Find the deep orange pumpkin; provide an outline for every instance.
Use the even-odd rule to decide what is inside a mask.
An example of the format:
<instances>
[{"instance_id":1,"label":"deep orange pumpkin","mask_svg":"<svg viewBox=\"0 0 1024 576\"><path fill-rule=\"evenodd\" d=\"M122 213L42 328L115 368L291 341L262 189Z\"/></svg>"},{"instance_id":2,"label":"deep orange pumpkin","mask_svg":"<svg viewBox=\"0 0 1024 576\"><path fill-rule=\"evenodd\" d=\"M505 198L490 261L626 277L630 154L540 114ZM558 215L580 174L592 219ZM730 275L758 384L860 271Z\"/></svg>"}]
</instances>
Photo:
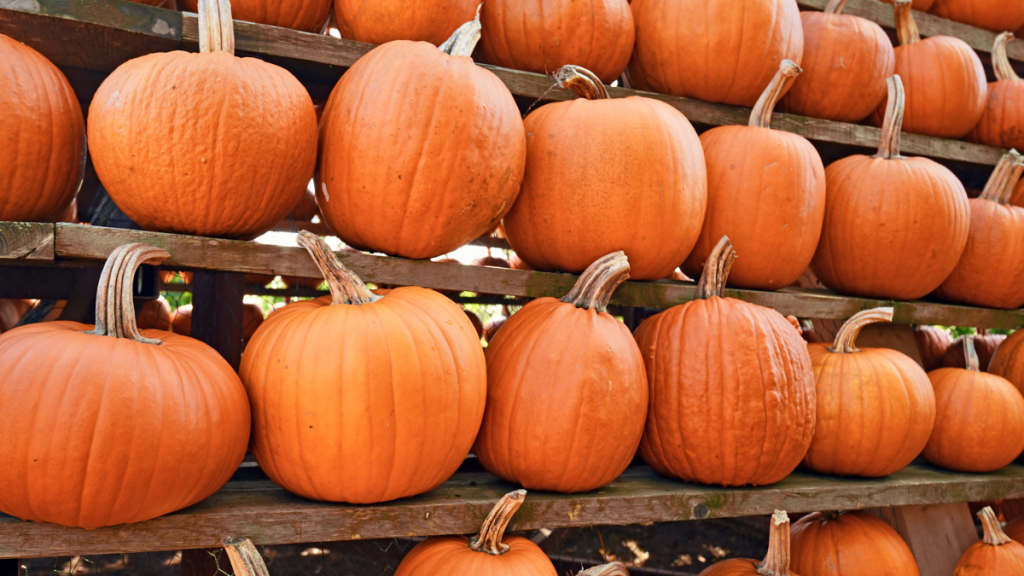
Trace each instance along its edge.
<instances>
[{"instance_id":1,"label":"deep orange pumpkin","mask_svg":"<svg viewBox=\"0 0 1024 576\"><path fill-rule=\"evenodd\" d=\"M213 349L199 341L158 330L137 331L131 291L136 269L143 263L158 264L170 255L144 243L116 248L105 264L97 292L96 327L63 320L19 327L0 336L0 364L9 369L0 383L0 418L4 431L0 438L0 511L21 519L89 529L148 520L197 503L223 487L241 463L249 436L250 412L244 389L234 371Z\"/></svg>"},{"instance_id":2,"label":"deep orange pumpkin","mask_svg":"<svg viewBox=\"0 0 1024 576\"><path fill-rule=\"evenodd\" d=\"M138 329L154 329L170 332L173 318L169 303L162 297L159 298L147 301L137 310L136 321Z\"/></svg>"},{"instance_id":3,"label":"deep orange pumpkin","mask_svg":"<svg viewBox=\"0 0 1024 576\"><path fill-rule=\"evenodd\" d=\"M729 268L737 255L724 237L709 258L693 300L646 319L634 334L645 360L650 389L649 415L639 451L645 460L662 474L692 482L733 486L774 484L789 475L801 461L810 445L815 425L815 383L811 362L805 342L782 315L771 309L722 296Z\"/></svg>"},{"instance_id":4,"label":"deep orange pumpkin","mask_svg":"<svg viewBox=\"0 0 1024 576\"><path fill-rule=\"evenodd\" d=\"M1010 382L998 376L980 372L972 336L964 336L963 340L967 355L967 368L941 368L928 374L935 391L937 412L934 429L922 455L931 464L956 471L981 473L995 471L1009 464L1024 451L1024 397Z\"/></svg>"},{"instance_id":5,"label":"deep orange pumpkin","mask_svg":"<svg viewBox=\"0 0 1024 576\"><path fill-rule=\"evenodd\" d=\"M976 335L972 336L973 345L979 361L979 369L983 372L989 372L989 367L998 350L1008 336L1001 334L990 334L981 328ZM942 367L951 368L967 368L967 358L964 339L962 336L948 348L942 359Z\"/></svg>"},{"instance_id":6,"label":"deep orange pumpkin","mask_svg":"<svg viewBox=\"0 0 1024 576\"><path fill-rule=\"evenodd\" d=\"M995 32L1001 32L1006 30L1015 31L1024 26L1024 3L1013 0L935 0L931 9L931 13L944 18Z\"/></svg>"},{"instance_id":7,"label":"deep orange pumpkin","mask_svg":"<svg viewBox=\"0 0 1024 576\"><path fill-rule=\"evenodd\" d=\"M334 0L334 12L342 38L375 44L382 44L396 40L425 41L440 47L462 24L472 20L482 0Z\"/></svg>"},{"instance_id":8,"label":"deep orange pumpkin","mask_svg":"<svg viewBox=\"0 0 1024 576\"><path fill-rule=\"evenodd\" d=\"M987 369L989 373L999 376L1008 380L1024 395L1024 345L1024 330L1018 330L1006 338L995 351Z\"/></svg>"},{"instance_id":9,"label":"deep orange pumpkin","mask_svg":"<svg viewBox=\"0 0 1024 576\"><path fill-rule=\"evenodd\" d=\"M785 511L776 511L771 518L768 553L762 562L750 559L730 559L713 564L701 572L699 576L799 576L796 572L791 570L790 525L788 517Z\"/></svg>"},{"instance_id":10,"label":"deep orange pumpkin","mask_svg":"<svg viewBox=\"0 0 1024 576\"><path fill-rule=\"evenodd\" d=\"M895 72L895 56L891 41L885 32L878 24L860 17L841 14L847 0L830 0L824 12L806 11L800 13L803 25L805 48L801 66L804 70L779 105L782 109L802 115L839 121L857 123L869 116L886 97L886 79Z\"/></svg>"},{"instance_id":11,"label":"deep orange pumpkin","mask_svg":"<svg viewBox=\"0 0 1024 576\"><path fill-rule=\"evenodd\" d=\"M819 241L826 204L825 170L817 151L806 139L793 133L769 129L773 107L801 71L794 63L785 61L753 110L748 126L720 126L704 132L700 137L706 158L708 182L708 205L699 239L681 269L688 275L696 278L719 238L728 236L741 256L729 276L730 285L754 289L775 290L794 284L808 267Z\"/></svg>"},{"instance_id":12,"label":"deep orange pumpkin","mask_svg":"<svg viewBox=\"0 0 1024 576\"><path fill-rule=\"evenodd\" d=\"M708 200L705 156L694 128L681 112L662 102L642 97L610 99L602 83L587 70L570 66L559 71L560 82L583 97L574 100L546 105L529 114L525 121L528 136L526 173L518 200L503 222L503 230L512 249L531 269L579 273L603 255L622 249L629 259L633 279L654 281L667 277L691 251L698 236Z\"/></svg>"},{"instance_id":13,"label":"deep orange pumpkin","mask_svg":"<svg viewBox=\"0 0 1024 576\"><path fill-rule=\"evenodd\" d=\"M192 283L193 277L193 272L189 271L161 270L159 272L160 279L163 284L172 284L175 278L179 278L183 284L188 285Z\"/></svg>"},{"instance_id":14,"label":"deep orange pumpkin","mask_svg":"<svg viewBox=\"0 0 1024 576\"><path fill-rule=\"evenodd\" d=\"M628 79L633 88L715 102L751 107L756 103L763 90L771 81L784 59L800 65L804 50L803 30L797 4L791 0L632 0L631 5L636 27L636 34L633 57L627 70Z\"/></svg>"},{"instance_id":15,"label":"deep orange pumpkin","mask_svg":"<svg viewBox=\"0 0 1024 576\"><path fill-rule=\"evenodd\" d=\"M632 461L644 429L648 403L648 391L644 361L628 328L605 310L614 290L629 277L629 262L621 251L598 260L583 273L570 293L560 300L545 297L530 302L508 320L487 348L488 392L484 418L473 452L489 472L530 489L569 493L591 491L616 479Z\"/></svg>"},{"instance_id":16,"label":"deep orange pumpkin","mask_svg":"<svg viewBox=\"0 0 1024 576\"><path fill-rule=\"evenodd\" d=\"M234 18L238 20L294 29L307 32L320 33L326 24L332 8L332 0L230 0ZM181 0L182 10L198 12L198 0Z\"/></svg>"},{"instance_id":17,"label":"deep orange pumpkin","mask_svg":"<svg viewBox=\"0 0 1024 576\"><path fill-rule=\"evenodd\" d=\"M970 223L969 203L963 185L949 169L929 159L921 157L904 158L898 154L904 98L901 78L894 76L888 80L889 100L878 153L871 157L860 155L850 156L832 163L826 171L828 190L823 230L811 267L822 283L836 292L855 296L901 300L916 300L935 290L949 275L956 265L967 241Z\"/></svg>"},{"instance_id":18,"label":"deep orange pumpkin","mask_svg":"<svg viewBox=\"0 0 1024 576\"><path fill-rule=\"evenodd\" d=\"M320 238L303 230L298 241L309 251L331 288L331 297L293 303L275 312L260 326L242 358L240 374L253 406L252 453L269 477L287 490L311 499L336 502L375 503L416 495L433 489L448 479L465 459L480 427L486 396L486 369L481 345L472 324L459 306L432 290L415 287L397 288L382 298L375 297L355 275L346 269Z\"/></svg>"},{"instance_id":19,"label":"deep orange pumpkin","mask_svg":"<svg viewBox=\"0 0 1024 576\"><path fill-rule=\"evenodd\" d=\"M991 507L985 507L978 514L982 524L984 534L982 540L971 545L963 554L957 565L954 576L1024 576L1024 545L1012 540L1003 530Z\"/></svg>"},{"instance_id":20,"label":"deep orange pumpkin","mask_svg":"<svg viewBox=\"0 0 1024 576\"><path fill-rule=\"evenodd\" d=\"M312 102L305 88L286 70L257 59L235 57L230 7L227 0L202 0L200 8L201 53L195 54L179 51L146 55L119 66L100 86L90 106L88 129L90 151L98 176L115 203L136 223L148 230L231 238L253 238L275 226L298 203L313 174L316 161L317 124Z\"/></svg>"},{"instance_id":21,"label":"deep orange pumpkin","mask_svg":"<svg viewBox=\"0 0 1024 576\"><path fill-rule=\"evenodd\" d=\"M915 340L923 363L923 367L926 372L942 367L945 353L952 344L952 339L947 331L934 326L922 325L915 325L914 330Z\"/></svg>"},{"instance_id":22,"label":"deep orange pumpkin","mask_svg":"<svg viewBox=\"0 0 1024 576\"><path fill-rule=\"evenodd\" d=\"M988 92L985 109L979 121L967 138L972 141L1003 148L1024 148L1024 84L1011 65L1006 52L1006 45L1015 39L1012 32L1005 32L996 37L992 53L992 66L997 81L988 84Z\"/></svg>"},{"instance_id":23,"label":"deep orange pumpkin","mask_svg":"<svg viewBox=\"0 0 1024 576\"><path fill-rule=\"evenodd\" d=\"M52 221L71 205L83 182L86 157L85 126L78 99L61 71L37 51L0 33L0 77L8 79L0 83L0 154L0 221Z\"/></svg>"},{"instance_id":24,"label":"deep orange pumpkin","mask_svg":"<svg viewBox=\"0 0 1024 576\"><path fill-rule=\"evenodd\" d=\"M492 510L485 520L476 537L452 536L429 538L415 546L403 560L395 571L395 576L453 576L469 574L485 574L489 576L557 576L557 571L542 549L528 539L518 536L505 536L504 532L512 517L522 504L527 490L518 490L504 496Z\"/></svg>"},{"instance_id":25,"label":"deep orange pumpkin","mask_svg":"<svg viewBox=\"0 0 1024 576\"><path fill-rule=\"evenodd\" d=\"M262 309L258 304L252 303L243 303L242 315L243 345L250 340L264 320L264 314ZM179 306L174 312L172 323L174 333L189 336L191 335L193 306L191 304L183 306Z\"/></svg>"},{"instance_id":26,"label":"deep orange pumpkin","mask_svg":"<svg viewBox=\"0 0 1024 576\"><path fill-rule=\"evenodd\" d=\"M858 576L868 573L874 576L921 576L912 552L898 533L888 524L872 514L862 511L841 512L814 512L803 517L792 526L791 566L794 571L806 576Z\"/></svg>"}]
</instances>

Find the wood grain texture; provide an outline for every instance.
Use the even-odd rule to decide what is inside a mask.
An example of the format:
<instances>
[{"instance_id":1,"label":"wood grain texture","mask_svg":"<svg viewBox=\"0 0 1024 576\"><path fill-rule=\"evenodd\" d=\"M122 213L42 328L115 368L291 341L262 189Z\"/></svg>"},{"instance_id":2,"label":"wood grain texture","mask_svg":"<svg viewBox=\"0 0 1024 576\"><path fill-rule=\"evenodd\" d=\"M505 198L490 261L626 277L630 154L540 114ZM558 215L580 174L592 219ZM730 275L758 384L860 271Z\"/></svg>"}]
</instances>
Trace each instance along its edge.
<instances>
[{"instance_id":1,"label":"wood grain texture","mask_svg":"<svg viewBox=\"0 0 1024 576\"><path fill-rule=\"evenodd\" d=\"M46 224L15 222L0 222L0 260L34 262L46 262L54 260L54 225Z\"/></svg>"},{"instance_id":2,"label":"wood grain texture","mask_svg":"<svg viewBox=\"0 0 1024 576\"><path fill-rule=\"evenodd\" d=\"M907 506L881 510L879 515L897 530L913 552L922 576L948 576L952 574L963 552L972 544L978 540L979 536L967 503L940 504Z\"/></svg>"}]
</instances>

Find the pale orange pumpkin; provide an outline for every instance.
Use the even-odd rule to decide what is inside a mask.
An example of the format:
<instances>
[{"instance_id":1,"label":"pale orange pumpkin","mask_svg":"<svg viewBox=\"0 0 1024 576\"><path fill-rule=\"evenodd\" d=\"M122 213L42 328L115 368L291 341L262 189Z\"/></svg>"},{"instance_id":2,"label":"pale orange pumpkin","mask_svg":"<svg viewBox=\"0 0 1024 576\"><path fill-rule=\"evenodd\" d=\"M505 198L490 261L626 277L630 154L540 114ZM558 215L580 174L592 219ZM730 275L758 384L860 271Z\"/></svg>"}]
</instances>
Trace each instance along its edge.
<instances>
[{"instance_id":1,"label":"pale orange pumpkin","mask_svg":"<svg viewBox=\"0 0 1024 576\"><path fill-rule=\"evenodd\" d=\"M1014 0L934 0L934 5L930 8L931 13L944 18L995 32L1001 32L1007 30L1015 31L1024 26L1024 3Z\"/></svg>"},{"instance_id":2,"label":"pale orange pumpkin","mask_svg":"<svg viewBox=\"0 0 1024 576\"><path fill-rule=\"evenodd\" d=\"M328 20L332 6L332 0L232 0L231 4L234 17L237 20L258 23L316 33L321 32ZM198 12L198 0L181 0L182 9L192 12Z\"/></svg>"},{"instance_id":3,"label":"pale orange pumpkin","mask_svg":"<svg viewBox=\"0 0 1024 576\"><path fill-rule=\"evenodd\" d=\"M1006 338L996 349L987 369L989 373L999 376L1008 380L1024 395L1024 345L1024 330L1018 330Z\"/></svg>"},{"instance_id":4,"label":"pale orange pumpkin","mask_svg":"<svg viewBox=\"0 0 1024 576\"><path fill-rule=\"evenodd\" d=\"M814 512L803 517L792 526L791 566L794 571L804 576L862 576L866 572L873 576L920 576L920 572L913 554L904 540L888 523L865 511L844 512Z\"/></svg>"},{"instance_id":5,"label":"pale orange pumpkin","mask_svg":"<svg viewBox=\"0 0 1024 576\"><path fill-rule=\"evenodd\" d=\"M971 545L962 555L955 569L954 576L1024 576L1024 545L1011 539L1001 528L999 521L991 507L985 507L978 513L983 529L983 539Z\"/></svg>"},{"instance_id":6,"label":"pale orange pumpkin","mask_svg":"<svg viewBox=\"0 0 1024 576\"><path fill-rule=\"evenodd\" d=\"M968 137L971 141L1002 148L1024 148L1024 83L1013 68L1008 58L1006 50L1007 44L1015 39L1012 32L1004 32L996 37L991 55L993 69L996 81L988 84L988 92L985 109L980 119Z\"/></svg>"},{"instance_id":7,"label":"pale orange pumpkin","mask_svg":"<svg viewBox=\"0 0 1024 576\"><path fill-rule=\"evenodd\" d=\"M342 38L374 44L382 44L396 40L425 41L440 47L464 22L472 20L482 0L334 0L334 13Z\"/></svg>"}]
</instances>

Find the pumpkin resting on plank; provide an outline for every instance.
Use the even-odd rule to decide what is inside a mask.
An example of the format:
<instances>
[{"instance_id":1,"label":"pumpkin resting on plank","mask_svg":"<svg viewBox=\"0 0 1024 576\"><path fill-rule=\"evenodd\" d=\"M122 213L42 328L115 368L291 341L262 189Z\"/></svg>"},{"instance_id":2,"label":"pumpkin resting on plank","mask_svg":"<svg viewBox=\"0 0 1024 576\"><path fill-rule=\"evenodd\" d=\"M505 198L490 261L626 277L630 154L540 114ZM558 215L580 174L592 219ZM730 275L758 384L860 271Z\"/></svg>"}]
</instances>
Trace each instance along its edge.
<instances>
[{"instance_id":1,"label":"pumpkin resting on plank","mask_svg":"<svg viewBox=\"0 0 1024 576\"><path fill-rule=\"evenodd\" d=\"M981 521L983 529L983 539L971 545L963 554L956 567L954 576L1024 576L1024 545L1013 540L1004 533L996 516L991 507L985 507L977 514Z\"/></svg>"},{"instance_id":2,"label":"pumpkin resting on plank","mask_svg":"<svg viewBox=\"0 0 1024 576\"><path fill-rule=\"evenodd\" d=\"M920 576L920 572L912 552L904 540L889 524L868 512L860 511L845 512L816 512L806 515L793 525L791 535L791 568L803 576L862 576L866 574L873 576Z\"/></svg>"}]
</instances>

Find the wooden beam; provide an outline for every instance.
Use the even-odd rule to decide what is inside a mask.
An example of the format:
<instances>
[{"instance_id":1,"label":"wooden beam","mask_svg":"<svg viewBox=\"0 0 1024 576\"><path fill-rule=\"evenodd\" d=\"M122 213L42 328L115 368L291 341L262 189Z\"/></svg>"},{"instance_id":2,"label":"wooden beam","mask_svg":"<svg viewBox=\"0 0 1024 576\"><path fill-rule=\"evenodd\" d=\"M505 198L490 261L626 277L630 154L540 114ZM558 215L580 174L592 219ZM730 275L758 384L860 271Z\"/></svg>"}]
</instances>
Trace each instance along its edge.
<instances>
[{"instance_id":1,"label":"wooden beam","mask_svg":"<svg viewBox=\"0 0 1024 576\"><path fill-rule=\"evenodd\" d=\"M54 260L54 225L48 224L13 222L0 222L0 259L9 261L46 262Z\"/></svg>"},{"instance_id":2,"label":"wooden beam","mask_svg":"<svg viewBox=\"0 0 1024 576\"><path fill-rule=\"evenodd\" d=\"M948 576L954 573L957 564L964 551L979 539L967 502L899 507L880 511L882 518L888 521L900 534L913 552L919 568L921 576Z\"/></svg>"},{"instance_id":3,"label":"wooden beam","mask_svg":"<svg viewBox=\"0 0 1024 576\"><path fill-rule=\"evenodd\" d=\"M243 322L244 274L237 273L199 270L193 274L193 290L192 337L204 342L216 350L235 370L239 368L242 350Z\"/></svg>"}]
</instances>

